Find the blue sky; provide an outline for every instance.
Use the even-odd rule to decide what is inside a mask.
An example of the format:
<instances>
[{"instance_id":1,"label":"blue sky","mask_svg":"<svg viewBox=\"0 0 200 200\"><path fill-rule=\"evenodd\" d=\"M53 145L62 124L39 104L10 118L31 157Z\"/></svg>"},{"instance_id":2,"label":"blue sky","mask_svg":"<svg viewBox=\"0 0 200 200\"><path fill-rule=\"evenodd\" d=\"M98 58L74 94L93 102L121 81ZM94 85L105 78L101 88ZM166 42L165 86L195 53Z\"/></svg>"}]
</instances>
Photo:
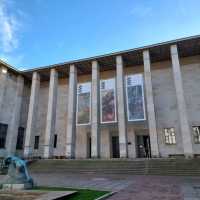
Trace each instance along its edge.
<instances>
[{"instance_id":1,"label":"blue sky","mask_svg":"<svg viewBox=\"0 0 200 200\"><path fill-rule=\"evenodd\" d=\"M0 58L6 61L10 64L21 69L25 69L82 58L138 47L151 44L178 38L200 34L200 0L56 0L0 0Z\"/></svg>"}]
</instances>

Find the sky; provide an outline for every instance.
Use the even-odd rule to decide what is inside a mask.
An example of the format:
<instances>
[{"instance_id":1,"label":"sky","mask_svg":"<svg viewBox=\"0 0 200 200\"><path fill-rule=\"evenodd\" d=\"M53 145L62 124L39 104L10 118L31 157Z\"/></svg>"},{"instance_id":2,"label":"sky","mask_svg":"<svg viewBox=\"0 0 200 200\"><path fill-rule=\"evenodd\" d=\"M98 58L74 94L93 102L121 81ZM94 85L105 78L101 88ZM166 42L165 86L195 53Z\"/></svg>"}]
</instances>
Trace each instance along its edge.
<instances>
[{"instance_id":1,"label":"sky","mask_svg":"<svg viewBox=\"0 0 200 200\"><path fill-rule=\"evenodd\" d=\"M0 0L0 58L15 67L22 70L83 58L134 48L166 41L200 34L200 0Z\"/></svg>"}]
</instances>

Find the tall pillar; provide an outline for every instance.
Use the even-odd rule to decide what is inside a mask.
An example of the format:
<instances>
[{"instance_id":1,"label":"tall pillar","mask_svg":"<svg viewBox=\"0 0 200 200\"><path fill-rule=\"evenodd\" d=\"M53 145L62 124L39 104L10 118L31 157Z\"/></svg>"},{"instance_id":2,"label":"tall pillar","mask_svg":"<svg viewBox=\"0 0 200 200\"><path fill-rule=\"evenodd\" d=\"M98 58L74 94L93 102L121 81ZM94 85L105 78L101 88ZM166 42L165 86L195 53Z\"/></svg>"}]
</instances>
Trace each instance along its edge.
<instances>
[{"instance_id":1,"label":"tall pillar","mask_svg":"<svg viewBox=\"0 0 200 200\"><path fill-rule=\"evenodd\" d=\"M1 110L3 103L4 99L4 95L6 86L7 78L7 70L6 68L2 66L1 68L0 66L0 112L1 114Z\"/></svg>"},{"instance_id":2,"label":"tall pillar","mask_svg":"<svg viewBox=\"0 0 200 200\"><path fill-rule=\"evenodd\" d=\"M151 153L152 157L159 157L158 139L156 125L156 121L154 104L153 93L152 84L150 60L149 50L144 50L143 53L144 71L145 84L146 98L147 102L147 106L148 122L150 139L151 149Z\"/></svg>"},{"instance_id":3,"label":"tall pillar","mask_svg":"<svg viewBox=\"0 0 200 200\"><path fill-rule=\"evenodd\" d=\"M105 128L106 129L102 129L101 132L101 149L100 147L101 151L101 158L106 159L112 158L111 157L111 137L109 129Z\"/></svg>"},{"instance_id":4,"label":"tall pillar","mask_svg":"<svg viewBox=\"0 0 200 200\"><path fill-rule=\"evenodd\" d=\"M99 66L97 61L92 61L92 99L91 114L92 118L91 116L91 154L92 158L98 158L100 155L100 144L99 125Z\"/></svg>"},{"instance_id":5,"label":"tall pillar","mask_svg":"<svg viewBox=\"0 0 200 200\"><path fill-rule=\"evenodd\" d=\"M118 112L118 122L119 140L120 154L120 158L126 158L128 157L127 138L126 118L125 113L125 101L124 84L124 80L123 65L123 61L122 56L117 56L116 59L116 65L117 89L117 94Z\"/></svg>"},{"instance_id":6,"label":"tall pillar","mask_svg":"<svg viewBox=\"0 0 200 200\"><path fill-rule=\"evenodd\" d=\"M15 98L13 100L14 104L14 108L12 112L12 117L10 123L8 127L8 138L6 141L6 148L9 154L11 155L15 153L17 140L18 131L20 120L20 115L22 102L23 94L24 83L24 79L20 74L17 78L17 85Z\"/></svg>"},{"instance_id":7,"label":"tall pillar","mask_svg":"<svg viewBox=\"0 0 200 200\"><path fill-rule=\"evenodd\" d=\"M49 158L53 156L53 140L55 132L56 116L57 95L58 77L58 75L56 69L51 69L50 76L49 92L48 101L47 115L46 124L45 134L44 147L44 158Z\"/></svg>"},{"instance_id":8,"label":"tall pillar","mask_svg":"<svg viewBox=\"0 0 200 200\"><path fill-rule=\"evenodd\" d=\"M181 132L182 136L184 153L186 157L192 157L193 155L192 141L190 129L188 119L186 105L185 101L184 94L182 79L181 71L178 54L177 45L171 45L170 50L171 50L171 54L173 73L177 100L179 117Z\"/></svg>"},{"instance_id":9,"label":"tall pillar","mask_svg":"<svg viewBox=\"0 0 200 200\"><path fill-rule=\"evenodd\" d=\"M77 85L77 70L75 66L76 65L70 65L69 84L69 88L68 97L69 95L68 104L68 112L67 127L67 131L66 156L68 158L74 158L75 156L75 150L76 132L76 103Z\"/></svg>"},{"instance_id":10,"label":"tall pillar","mask_svg":"<svg viewBox=\"0 0 200 200\"><path fill-rule=\"evenodd\" d=\"M27 121L26 134L25 140L24 155L26 157L31 156L32 152L32 146L33 148L32 142L32 138L34 134L35 123L37 110L38 98L39 94L40 82L40 77L38 73L39 72L33 72L32 79L31 92L29 106L28 117Z\"/></svg>"}]
</instances>

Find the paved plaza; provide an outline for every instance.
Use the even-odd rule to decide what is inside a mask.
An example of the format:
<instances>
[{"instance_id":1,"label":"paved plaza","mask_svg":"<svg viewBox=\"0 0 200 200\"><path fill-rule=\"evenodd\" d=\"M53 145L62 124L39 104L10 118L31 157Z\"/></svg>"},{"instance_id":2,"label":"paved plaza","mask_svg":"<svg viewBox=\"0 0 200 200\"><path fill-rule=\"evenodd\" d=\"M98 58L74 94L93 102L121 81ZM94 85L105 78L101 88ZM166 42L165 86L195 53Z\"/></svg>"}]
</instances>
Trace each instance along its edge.
<instances>
[{"instance_id":1,"label":"paved plaza","mask_svg":"<svg viewBox=\"0 0 200 200\"><path fill-rule=\"evenodd\" d=\"M40 183L40 185L49 186L57 186L79 188L86 188L102 190L106 190L116 192L109 200L166 200L196 200L200 199L200 177L180 177L158 176L149 176L119 175L95 174L91 173L85 174L73 174L63 173L65 174L57 173L46 174L44 173L31 174L32 175L36 183ZM0 176L1 181L5 176Z\"/></svg>"}]
</instances>

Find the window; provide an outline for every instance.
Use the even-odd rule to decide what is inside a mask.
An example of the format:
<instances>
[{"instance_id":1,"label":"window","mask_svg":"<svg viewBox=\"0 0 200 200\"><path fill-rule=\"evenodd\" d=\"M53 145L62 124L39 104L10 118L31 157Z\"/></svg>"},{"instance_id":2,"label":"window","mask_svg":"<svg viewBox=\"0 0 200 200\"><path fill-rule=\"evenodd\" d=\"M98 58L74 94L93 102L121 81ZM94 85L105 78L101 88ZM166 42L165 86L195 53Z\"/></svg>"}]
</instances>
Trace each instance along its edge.
<instances>
[{"instance_id":1,"label":"window","mask_svg":"<svg viewBox=\"0 0 200 200\"><path fill-rule=\"evenodd\" d=\"M26 130L22 127L19 127L18 130L17 142L16 147L17 150L22 150L23 149L24 141L24 130Z\"/></svg>"},{"instance_id":2,"label":"window","mask_svg":"<svg viewBox=\"0 0 200 200\"><path fill-rule=\"evenodd\" d=\"M174 128L165 128L164 131L165 139L165 143L168 144L176 144L175 132Z\"/></svg>"},{"instance_id":3,"label":"window","mask_svg":"<svg viewBox=\"0 0 200 200\"><path fill-rule=\"evenodd\" d=\"M196 144L200 144L200 126L193 126L193 131L194 143Z\"/></svg>"},{"instance_id":4,"label":"window","mask_svg":"<svg viewBox=\"0 0 200 200\"><path fill-rule=\"evenodd\" d=\"M9 125L5 124L0 123L0 149L3 148L5 148L6 142L7 130L8 126Z\"/></svg>"},{"instance_id":5,"label":"window","mask_svg":"<svg viewBox=\"0 0 200 200\"><path fill-rule=\"evenodd\" d=\"M35 138L34 149L39 149L39 136L35 136Z\"/></svg>"},{"instance_id":6,"label":"window","mask_svg":"<svg viewBox=\"0 0 200 200\"><path fill-rule=\"evenodd\" d=\"M54 148L58 147L57 146L57 134L55 134L54 137Z\"/></svg>"}]
</instances>

